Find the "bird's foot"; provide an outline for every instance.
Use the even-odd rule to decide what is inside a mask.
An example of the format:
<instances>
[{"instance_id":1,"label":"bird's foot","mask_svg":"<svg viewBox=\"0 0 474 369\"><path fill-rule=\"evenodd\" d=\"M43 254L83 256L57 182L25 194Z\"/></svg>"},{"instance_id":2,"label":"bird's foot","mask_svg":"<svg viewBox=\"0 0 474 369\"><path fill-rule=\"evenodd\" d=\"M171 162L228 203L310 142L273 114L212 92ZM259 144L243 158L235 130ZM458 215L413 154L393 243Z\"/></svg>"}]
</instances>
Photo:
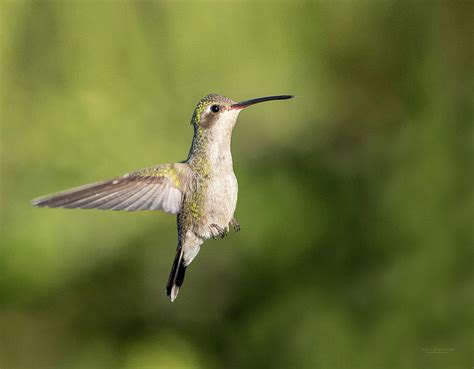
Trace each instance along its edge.
<instances>
[{"instance_id":1,"label":"bird's foot","mask_svg":"<svg viewBox=\"0 0 474 369\"><path fill-rule=\"evenodd\" d=\"M210 225L211 231L211 235L213 239L217 239L217 237L223 238L227 235L228 231L229 230L225 229L218 225L214 223Z\"/></svg>"},{"instance_id":2,"label":"bird's foot","mask_svg":"<svg viewBox=\"0 0 474 369\"><path fill-rule=\"evenodd\" d=\"M235 232L239 232L241 229L241 227L238 221L236 220L238 219L232 218L230 222L229 221L229 226L232 227Z\"/></svg>"}]
</instances>

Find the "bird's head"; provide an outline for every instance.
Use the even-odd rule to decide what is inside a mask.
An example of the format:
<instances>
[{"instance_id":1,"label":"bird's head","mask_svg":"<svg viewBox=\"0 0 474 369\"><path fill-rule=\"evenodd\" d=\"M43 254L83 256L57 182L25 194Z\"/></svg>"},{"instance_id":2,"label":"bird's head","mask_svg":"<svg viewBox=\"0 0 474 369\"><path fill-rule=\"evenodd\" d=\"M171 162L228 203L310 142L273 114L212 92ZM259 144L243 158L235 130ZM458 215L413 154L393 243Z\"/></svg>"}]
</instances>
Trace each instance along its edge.
<instances>
[{"instance_id":1,"label":"bird's head","mask_svg":"<svg viewBox=\"0 0 474 369\"><path fill-rule=\"evenodd\" d=\"M211 129L216 128L220 130L223 129L228 129L232 130L236 122L238 116L241 110L251 105L262 102L274 100L280 100L293 98L293 95L286 95L270 96L252 99L239 102L236 102L222 95L216 94L209 94L200 100L195 109L193 115L191 122L196 128L207 129Z\"/></svg>"}]
</instances>

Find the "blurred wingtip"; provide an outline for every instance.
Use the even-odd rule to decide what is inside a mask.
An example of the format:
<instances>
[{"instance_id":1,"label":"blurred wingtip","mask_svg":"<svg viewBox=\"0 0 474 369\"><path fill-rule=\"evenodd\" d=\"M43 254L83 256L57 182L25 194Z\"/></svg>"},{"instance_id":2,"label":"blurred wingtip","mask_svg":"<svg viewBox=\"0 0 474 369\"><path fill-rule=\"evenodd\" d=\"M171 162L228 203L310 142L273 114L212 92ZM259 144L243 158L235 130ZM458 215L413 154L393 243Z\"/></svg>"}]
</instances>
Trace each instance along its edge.
<instances>
[{"instance_id":1,"label":"blurred wingtip","mask_svg":"<svg viewBox=\"0 0 474 369\"><path fill-rule=\"evenodd\" d=\"M46 207L48 206L44 203L45 199L44 197L38 197L40 198L35 198L31 200L30 199L30 204L35 207Z\"/></svg>"}]
</instances>

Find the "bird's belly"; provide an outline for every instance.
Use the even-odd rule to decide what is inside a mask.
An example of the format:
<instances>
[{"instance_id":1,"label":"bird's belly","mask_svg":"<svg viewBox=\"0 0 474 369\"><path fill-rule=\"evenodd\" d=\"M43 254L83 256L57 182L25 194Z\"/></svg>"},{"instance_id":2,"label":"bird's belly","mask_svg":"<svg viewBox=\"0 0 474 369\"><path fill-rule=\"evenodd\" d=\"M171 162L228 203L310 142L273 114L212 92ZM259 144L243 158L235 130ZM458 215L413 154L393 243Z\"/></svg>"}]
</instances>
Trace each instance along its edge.
<instances>
[{"instance_id":1,"label":"bird's belly","mask_svg":"<svg viewBox=\"0 0 474 369\"><path fill-rule=\"evenodd\" d=\"M224 229L228 227L229 223L233 217L236 208L238 188L237 181L234 173L230 173L230 174L211 179L206 191L203 221L202 224L204 227L203 231L207 238L212 237L212 225L214 224Z\"/></svg>"}]
</instances>

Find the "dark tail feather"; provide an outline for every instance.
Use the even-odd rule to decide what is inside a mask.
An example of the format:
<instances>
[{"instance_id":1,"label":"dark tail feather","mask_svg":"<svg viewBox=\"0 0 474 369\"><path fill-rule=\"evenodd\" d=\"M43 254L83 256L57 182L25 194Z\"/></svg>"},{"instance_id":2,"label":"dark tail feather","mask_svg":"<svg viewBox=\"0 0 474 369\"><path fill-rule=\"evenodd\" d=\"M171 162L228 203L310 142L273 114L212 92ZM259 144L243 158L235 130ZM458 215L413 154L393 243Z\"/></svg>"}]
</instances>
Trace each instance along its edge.
<instances>
[{"instance_id":1,"label":"dark tail feather","mask_svg":"<svg viewBox=\"0 0 474 369\"><path fill-rule=\"evenodd\" d=\"M169 278L166 289L167 295L173 303L176 298L178 294L179 290L183 283L185 275L186 266L184 265L183 252L182 247L178 247L175 259L170 273Z\"/></svg>"}]
</instances>

